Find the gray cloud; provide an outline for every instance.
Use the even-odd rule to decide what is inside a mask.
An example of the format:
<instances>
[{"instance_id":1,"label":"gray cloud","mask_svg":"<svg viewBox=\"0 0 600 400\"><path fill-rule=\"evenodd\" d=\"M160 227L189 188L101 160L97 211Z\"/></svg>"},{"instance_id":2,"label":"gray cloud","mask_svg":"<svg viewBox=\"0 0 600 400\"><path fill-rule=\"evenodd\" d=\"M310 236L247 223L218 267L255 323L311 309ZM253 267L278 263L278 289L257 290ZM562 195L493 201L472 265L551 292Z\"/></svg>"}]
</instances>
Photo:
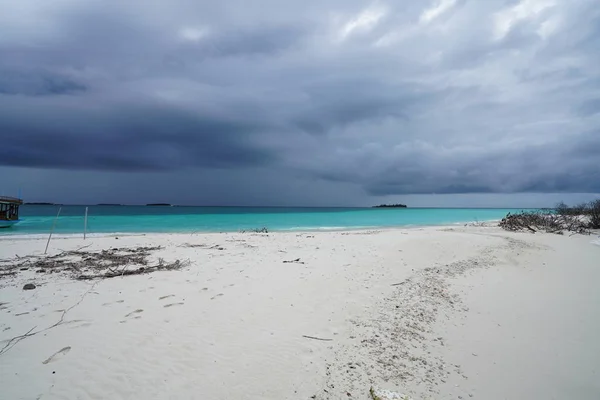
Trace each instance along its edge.
<instances>
[{"instance_id":1,"label":"gray cloud","mask_svg":"<svg viewBox=\"0 0 600 400\"><path fill-rule=\"evenodd\" d=\"M36 0L0 1L3 11L0 21L0 169L15 167L61 171L75 181L82 178L65 172L72 169L105 173L115 185L130 172L167 174L153 179L153 185L170 186L177 174L219 175L223 184L238 182L253 168L253 178L267 190L270 182L293 182L318 195L326 184L368 197L415 194L554 192L600 192L597 162L600 158L600 46L600 15L594 0L449 1L411 2L306 1L293 3L265 0L251 6L237 0L216 4L182 0L151 6L143 1L90 3L69 1L53 4ZM248 195L250 188L233 183L221 197Z\"/></svg>"},{"instance_id":2,"label":"gray cloud","mask_svg":"<svg viewBox=\"0 0 600 400\"><path fill-rule=\"evenodd\" d=\"M257 122L253 122L248 119L239 121L232 117L198 114L164 105L140 102L121 106L96 104L94 108L80 107L70 99L59 107L45 103L33 105L30 101L25 108L21 102L5 103L0 112L0 129L9 138L0 149L0 159L7 165L31 167L62 168L74 168L104 170L143 171L175 170L188 167L231 168L265 164L274 160L277 155L253 144L248 137L263 127ZM35 114L36 119L26 117Z\"/></svg>"},{"instance_id":3,"label":"gray cloud","mask_svg":"<svg viewBox=\"0 0 600 400\"><path fill-rule=\"evenodd\" d=\"M41 71L5 70L0 70L0 95L24 95L29 96L48 95L73 94L86 91L86 87L66 77L55 74L50 74L42 70Z\"/></svg>"}]
</instances>

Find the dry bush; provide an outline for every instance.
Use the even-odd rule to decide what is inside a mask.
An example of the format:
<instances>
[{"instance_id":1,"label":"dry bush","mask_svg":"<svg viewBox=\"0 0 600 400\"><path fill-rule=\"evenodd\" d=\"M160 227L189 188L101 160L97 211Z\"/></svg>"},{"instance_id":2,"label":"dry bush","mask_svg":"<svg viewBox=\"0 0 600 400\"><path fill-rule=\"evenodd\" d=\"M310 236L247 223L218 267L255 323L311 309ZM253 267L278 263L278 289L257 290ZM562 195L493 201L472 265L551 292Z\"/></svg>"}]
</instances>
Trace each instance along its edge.
<instances>
[{"instance_id":1,"label":"dry bush","mask_svg":"<svg viewBox=\"0 0 600 400\"><path fill-rule=\"evenodd\" d=\"M531 211L514 214L508 213L507 216L500 221L499 226L506 230L513 231L522 231L526 230L534 233L540 231L551 233L561 234L566 231L577 233L588 234L588 225L585 219L580 215L575 215L566 213L562 214L553 210L546 210L544 211Z\"/></svg>"},{"instance_id":2,"label":"dry bush","mask_svg":"<svg viewBox=\"0 0 600 400\"><path fill-rule=\"evenodd\" d=\"M587 227L591 229L600 229L600 199L599 199L586 203L582 203L578 205L571 207L562 202L557 205L555 210L557 214L566 216L567 215L583 217L587 220Z\"/></svg>"},{"instance_id":3,"label":"dry bush","mask_svg":"<svg viewBox=\"0 0 600 400\"><path fill-rule=\"evenodd\" d=\"M600 199L595 200L589 203L589 227L592 229L600 229Z\"/></svg>"}]
</instances>

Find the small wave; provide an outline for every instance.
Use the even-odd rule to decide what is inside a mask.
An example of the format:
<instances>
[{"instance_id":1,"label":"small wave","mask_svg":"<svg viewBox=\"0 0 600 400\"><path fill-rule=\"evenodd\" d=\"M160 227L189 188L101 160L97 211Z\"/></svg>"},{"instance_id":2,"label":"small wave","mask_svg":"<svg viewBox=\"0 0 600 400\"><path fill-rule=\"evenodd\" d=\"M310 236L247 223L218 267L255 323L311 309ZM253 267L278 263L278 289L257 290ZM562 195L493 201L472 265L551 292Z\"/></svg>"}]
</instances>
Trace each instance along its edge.
<instances>
[{"instance_id":1,"label":"small wave","mask_svg":"<svg viewBox=\"0 0 600 400\"><path fill-rule=\"evenodd\" d=\"M47 239L49 235L48 233L18 233L14 234L0 235L0 240L24 240ZM122 237L135 236L143 236L147 234L146 232L142 232L138 233L134 232L107 232L105 233L89 233L85 236L89 239L94 238L113 237L118 236ZM55 233L52 235L52 239L62 239L79 238L83 239L83 233Z\"/></svg>"},{"instance_id":2,"label":"small wave","mask_svg":"<svg viewBox=\"0 0 600 400\"><path fill-rule=\"evenodd\" d=\"M598 236L598 238L590 243L600 246L600 236Z\"/></svg>"}]
</instances>

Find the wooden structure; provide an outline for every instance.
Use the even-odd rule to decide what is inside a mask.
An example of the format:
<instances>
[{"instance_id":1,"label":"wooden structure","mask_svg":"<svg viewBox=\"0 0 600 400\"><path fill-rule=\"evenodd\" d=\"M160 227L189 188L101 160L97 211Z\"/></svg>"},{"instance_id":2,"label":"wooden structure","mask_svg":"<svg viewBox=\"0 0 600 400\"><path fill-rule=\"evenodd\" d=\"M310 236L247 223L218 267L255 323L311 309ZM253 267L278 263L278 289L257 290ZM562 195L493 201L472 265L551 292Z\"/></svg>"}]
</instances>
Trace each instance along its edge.
<instances>
[{"instance_id":1,"label":"wooden structure","mask_svg":"<svg viewBox=\"0 0 600 400\"><path fill-rule=\"evenodd\" d=\"M12 197L0 196L0 228L10 227L19 221L19 206L23 204L23 200L16 198Z\"/></svg>"}]
</instances>

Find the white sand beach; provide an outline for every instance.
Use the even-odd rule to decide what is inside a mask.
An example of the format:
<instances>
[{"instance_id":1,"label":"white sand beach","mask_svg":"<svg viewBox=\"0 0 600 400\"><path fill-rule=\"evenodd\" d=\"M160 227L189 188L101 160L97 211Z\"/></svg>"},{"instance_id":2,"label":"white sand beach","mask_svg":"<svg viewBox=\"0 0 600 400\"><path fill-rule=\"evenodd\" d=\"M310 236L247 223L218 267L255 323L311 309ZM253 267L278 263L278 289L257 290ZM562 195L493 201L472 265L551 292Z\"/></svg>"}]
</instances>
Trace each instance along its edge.
<instances>
[{"instance_id":1,"label":"white sand beach","mask_svg":"<svg viewBox=\"0 0 600 400\"><path fill-rule=\"evenodd\" d=\"M72 278L81 271L51 273L52 268L19 270L0 277L0 399L370 399L370 387L396 391L418 399L600 399L600 246L593 243L599 236L509 233L492 226L458 226L386 230L300 233L154 234L130 236L56 237L50 242L49 255L77 249L88 252L120 247L163 246L151 254L152 261L190 260L183 269L81 281ZM0 237L1 272L27 255L42 255L47 238ZM27 282L37 285L34 290L22 290Z\"/></svg>"}]
</instances>

